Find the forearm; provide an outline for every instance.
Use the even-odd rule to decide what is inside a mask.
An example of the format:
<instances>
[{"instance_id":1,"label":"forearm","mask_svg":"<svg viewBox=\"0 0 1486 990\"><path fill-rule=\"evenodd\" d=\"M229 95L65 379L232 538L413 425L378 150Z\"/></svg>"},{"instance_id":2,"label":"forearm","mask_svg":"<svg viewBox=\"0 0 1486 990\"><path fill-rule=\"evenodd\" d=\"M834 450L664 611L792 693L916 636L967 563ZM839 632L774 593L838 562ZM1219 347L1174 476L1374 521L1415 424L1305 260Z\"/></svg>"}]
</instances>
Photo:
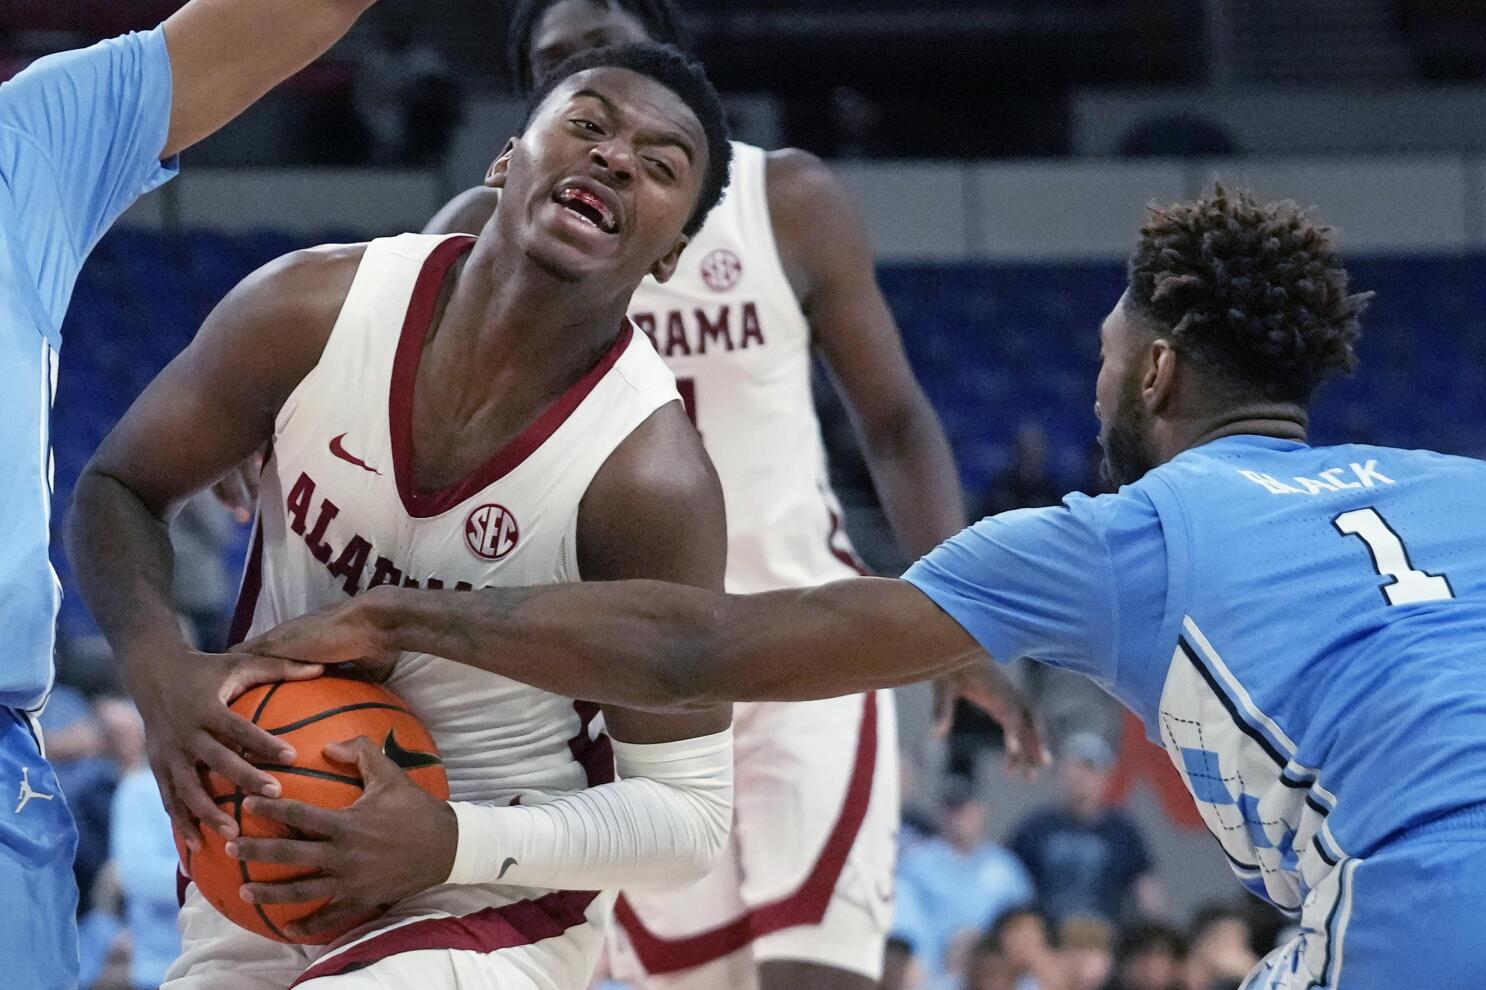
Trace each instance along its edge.
<instances>
[{"instance_id":1,"label":"forearm","mask_svg":"<svg viewBox=\"0 0 1486 990\"><path fill-rule=\"evenodd\" d=\"M806 701L907 684L956 669L979 655L979 646L917 590L896 579L855 579L812 588L743 596L725 595L659 581L594 582L521 589L486 589L458 594L386 588L353 599L375 652L423 652L493 672L558 694L649 711L684 711L737 700ZM296 647L280 653L274 631L250 645L255 652L331 662L356 659ZM283 638L296 640L291 622Z\"/></svg>"},{"instance_id":2,"label":"forearm","mask_svg":"<svg viewBox=\"0 0 1486 990\"><path fill-rule=\"evenodd\" d=\"M863 437L866 459L881 503L901 550L913 560L924 555L966 526L966 512L959 478L950 445L926 399L920 405L906 411L882 425L867 428Z\"/></svg>"},{"instance_id":3,"label":"forearm","mask_svg":"<svg viewBox=\"0 0 1486 990\"><path fill-rule=\"evenodd\" d=\"M499 883L560 889L593 890L677 885L698 880L710 870L724 846L732 818L732 730L708 736L666 744L637 745L614 742L620 781L576 792L546 804L494 808L454 802L460 830L458 849L449 883Z\"/></svg>"},{"instance_id":4,"label":"forearm","mask_svg":"<svg viewBox=\"0 0 1486 990\"><path fill-rule=\"evenodd\" d=\"M117 658L132 691L139 659L188 647L172 599L173 554L166 522L151 512L128 488L112 477L91 470L84 473L77 486L67 526L67 549L84 599Z\"/></svg>"}]
</instances>

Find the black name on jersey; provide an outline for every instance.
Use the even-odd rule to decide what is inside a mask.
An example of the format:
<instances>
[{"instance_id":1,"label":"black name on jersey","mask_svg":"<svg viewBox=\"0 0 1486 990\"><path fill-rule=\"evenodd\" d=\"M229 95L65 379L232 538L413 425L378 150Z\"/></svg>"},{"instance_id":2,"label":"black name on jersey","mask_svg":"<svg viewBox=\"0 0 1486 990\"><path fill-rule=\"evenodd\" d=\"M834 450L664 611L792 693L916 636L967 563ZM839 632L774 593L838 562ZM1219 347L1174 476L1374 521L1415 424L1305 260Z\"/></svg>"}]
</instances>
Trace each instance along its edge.
<instances>
[{"instance_id":1,"label":"black name on jersey","mask_svg":"<svg viewBox=\"0 0 1486 990\"><path fill-rule=\"evenodd\" d=\"M704 355L710 352L742 350L766 344L755 303L747 302L737 309L729 303L719 306L715 318L699 307L688 310L671 310L661 314L650 312L631 312L631 318L647 335L661 357Z\"/></svg>"}]
</instances>

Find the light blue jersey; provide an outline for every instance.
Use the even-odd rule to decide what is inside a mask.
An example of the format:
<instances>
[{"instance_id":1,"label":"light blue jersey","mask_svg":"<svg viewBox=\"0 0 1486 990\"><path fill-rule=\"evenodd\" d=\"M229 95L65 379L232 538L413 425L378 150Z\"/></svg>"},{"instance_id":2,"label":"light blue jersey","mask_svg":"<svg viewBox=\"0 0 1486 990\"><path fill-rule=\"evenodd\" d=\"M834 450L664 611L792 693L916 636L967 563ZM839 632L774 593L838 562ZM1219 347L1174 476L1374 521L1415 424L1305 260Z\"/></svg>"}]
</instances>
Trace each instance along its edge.
<instances>
[{"instance_id":1,"label":"light blue jersey","mask_svg":"<svg viewBox=\"0 0 1486 990\"><path fill-rule=\"evenodd\" d=\"M1351 913L1350 869L1397 839L1486 803L1486 463L1431 453L1362 446L1319 447L1246 435L1220 440L1184 453L1113 496L1071 496L1059 507L1009 513L981 521L921 560L905 575L1002 662L1028 656L1092 676L1134 711L1175 763L1244 885L1286 910L1304 912L1317 954ZM1335 962L1324 953L1310 961L1317 982Z\"/></svg>"},{"instance_id":2,"label":"light blue jersey","mask_svg":"<svg viewBox=\"0 0 1486 990\"><path fill-rule=\"evenodd\" d=\"M51 767L45 761L30 711L43 703L51 684L54 625L60 594L48 555L51 476L48 422L56 379L61 324L82 262L108 226L140 195L171 177L175 167L160 164L171 112L171 70L162 29L42 59L0 88L0 802L0 958L7 962L5 986L23 990L53 990L75 986L78 972L77 893L71 866L78 836Z\"/></svg>"},{"instance_id":3,"label":"light blue jersey","mask_svg":"<svg viewBox=\"0 0 1486 990\"><path fill-rule=\"evenodd\" d=\"M100 235L138 196L171 178L175 167L159 163L171 112L171 72L162 28L41 59L0 88L0 340L0 707L33 708L43 701L51 679L54 623L60 590L49 563L50 459L48 423L61 341L60 328L78 272Z\"/></svg>"}]
</instances>

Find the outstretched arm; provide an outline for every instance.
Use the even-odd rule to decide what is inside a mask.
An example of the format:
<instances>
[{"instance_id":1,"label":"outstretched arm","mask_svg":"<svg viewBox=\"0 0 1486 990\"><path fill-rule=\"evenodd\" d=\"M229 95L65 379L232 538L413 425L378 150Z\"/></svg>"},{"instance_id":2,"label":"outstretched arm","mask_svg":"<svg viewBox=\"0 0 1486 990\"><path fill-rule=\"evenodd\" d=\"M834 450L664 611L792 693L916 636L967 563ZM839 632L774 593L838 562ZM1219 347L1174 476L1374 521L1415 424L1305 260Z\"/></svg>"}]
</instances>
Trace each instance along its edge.
<instances>
[{"instance_id":1,"label":"outstretched arm","mask_svg":"<svg viewBox=\"0 0 1486 990\"><path fill-rule=\"evenodd\" d=\"M376 0L192 0L164 23L172 77L172 99L169 132L159 157L171 157L217 131L285 79L302 69L340 39Z\"/></svg>"},{"instance_id":2,"label":"outstretched arm","mask_svg":"<svg viewBox=\"0 0 1486 990\"><path fill-rule=\"evenodd\" d=\"M1090 676L1136 700L1150 692L1165 611L1165 544L1159 517L1142 493L1093 499L1072 495L1064 506L1004 513L961 532L912 567L904 579L855 578L813 588L737 596L649 581L518 589L490 589L455 595L404 589L375 589L343 605L287 623L247 645L258 653L311 662L359 661L374 666L396 649L428 652L544 687L635 708L681 711L720 700L806 700L912 683L994 657L1005 662L1027 656Z\"/></svg>"},{"instance_id":3,"label":"outstretched arm","mask_svg":"<svg viewBox=\"0 0 1486 990\"><path fill-rule=\"evenodd\" d=\"M458 595L382 586L326 611L293 620L243 646L255 653L317 662L376 661L404 650L426 652L492 671L561 694L576 694L638 709L681 712L728 700L789 701L830 697L907 684L953 670L983 656L974 640L920 591L902 580L869 578L840 581L814 588L737 596L654 581L631 581L517 589L489 589Z\"/></svg>"}]
</instances>

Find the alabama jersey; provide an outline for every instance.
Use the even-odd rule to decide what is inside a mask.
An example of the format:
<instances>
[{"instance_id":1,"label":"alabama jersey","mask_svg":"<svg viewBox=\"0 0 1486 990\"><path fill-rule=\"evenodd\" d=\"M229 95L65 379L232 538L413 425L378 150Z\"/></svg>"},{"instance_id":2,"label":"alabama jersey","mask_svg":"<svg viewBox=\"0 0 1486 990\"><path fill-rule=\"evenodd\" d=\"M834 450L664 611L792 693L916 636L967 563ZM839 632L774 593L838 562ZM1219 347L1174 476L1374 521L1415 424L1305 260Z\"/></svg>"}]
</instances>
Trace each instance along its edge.
<instances>
[{"instance_id":1,"label":"alabama jersey","mask_svg":"<svg viewBox=\"0 0 1486 990\"><path fill-rule=\"evenodd\" d=\"M438 491L421 491L413 478L413 393L423 349L446 277L475 238L408 235L370 243L319 363L292 393L279 413L260 488L261 512L233 631L236 639L382 584L449 589L539 585L580 580L575 533L581 500L602 464L636 427L677 396L673 379L645 337L627 324L597 364L513 440L462 481ZM484 986L471 972L484 972L491 985L581 988L597 956L608 899L592 892L553 892L487 885L450 885L419 894L320 958L243 933L261 943L267 985L297 965L292 978L308 983L382 964L385 975L408 963L433 978L445 967L461 972L459 985ZM401 657L386 685L408 702L440 747L453 800L492 804L537 803L613 779L613 758L596 708L438 657L414 654ZM192 942L192 904L186 905L186 956L171 977L197 976L201 986L253 985L212 971L220 926L208 922L205 937ZM488 965L495 949L539 953L515 968L542 972L528 985L509 972L493 976ZM453 950L471 952L474 963L389 958Z\"/></svg>"},{"instance_id":2,"label":"alabama jersey","mask_svg":"<svg viewBox=\"0 0 1486 990\"><path fill-rule=\"evenodd\" d=\"M719 474L725 497L729 538L726 588L736 594L818 584L862 573L842 527L842 512L829 487L825 453L812 396L811 330L784 271L775 242L766 193L766 153L759 148L734 142L730 186L684 253L674 277L662 284L647 278L633 298L629 313L677 377L677 386Z\"/></svg>"},{"instance_id":3,"label":"alabama jersey","mask_svg":"<svg viewBox=\"0 0 1486 990\"><path fill-rule=\"evenodd\" d=\"M804 960L877 978L890 911L898 812L896 728L891 691L797 704L735 704L735 822L723 860L706 879L677 890L627 892L620 901L615 971L650 990L750 990L759 963L772 959ZM829 488L826 457L812 396L811 330L780 260L767 199L765 151L734 142L730 187L686 249L674 277L662 284L647 278L631 301L630 314L677 377L677 387L721 479L728 527L727 589L737 594L813 585L864 573L843 530L840 506Z\"/></svg>"}]
</instances>

